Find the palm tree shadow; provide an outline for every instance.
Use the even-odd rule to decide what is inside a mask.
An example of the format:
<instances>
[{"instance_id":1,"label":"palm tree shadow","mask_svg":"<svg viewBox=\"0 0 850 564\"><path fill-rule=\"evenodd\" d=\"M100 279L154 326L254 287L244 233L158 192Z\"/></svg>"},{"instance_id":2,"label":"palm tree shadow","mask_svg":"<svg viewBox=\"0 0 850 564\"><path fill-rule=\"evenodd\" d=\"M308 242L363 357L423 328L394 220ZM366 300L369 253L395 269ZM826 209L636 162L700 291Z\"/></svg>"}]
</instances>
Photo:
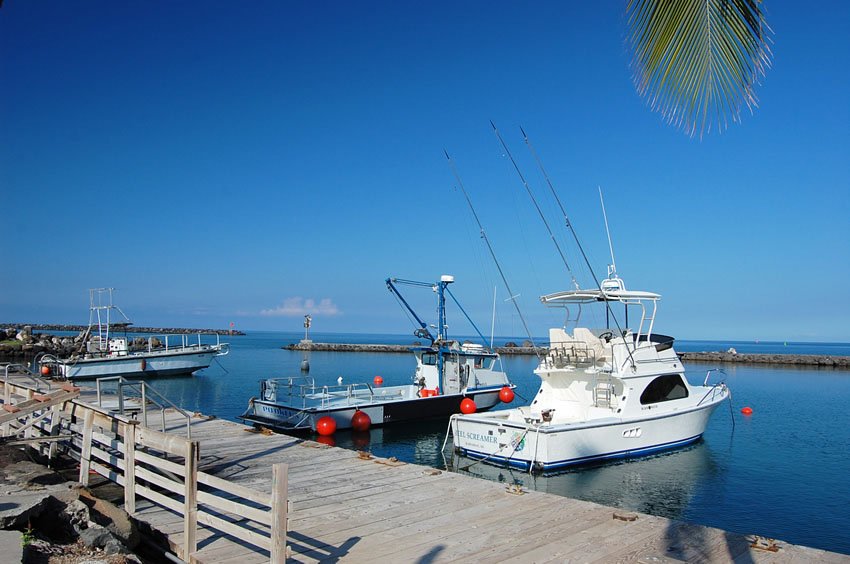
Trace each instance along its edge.
<instances>
[{"instance_id":1,"label":"palm tree shadow","mask_svg":"<svg viewBox=\"0 0 850 564\"><path fill-rule=\"evenodd\" d=\"M711 528L677 521L670 521L665 532L666 557L683 561L711 561L717 559L720 551L716 534L721 535L725 548L725 556L738 564L755 564L750 551L750 542L745 536L727 531L722 531L713 535Z\"/></svg>"},{"instance_id":2,"label":"palm tree shadow","mask_svg":"<svg viewBox=\"0 0 850 564\"><path fill-rule=\"evenodd\" d=\"M445 548L442 544L434 547L427 553L421 557L416 561L416 564L432 564L436 559L439 555Z\"/></svg>"},{"instance_id":3,"label":"palm tree shadow","mask_svg":"<svg viewBox=\"0 0 850 564\"><path fill-rule=\"evenodd\" d=\"M337 562L347 556L352 547L360 541L361 537L351 537L338 546L332 545L294 531L287 532L287 544L292 550L292 556L286 561L295 562L300 562L299 557L324 562Z\"/></svg>"}]
</instances>

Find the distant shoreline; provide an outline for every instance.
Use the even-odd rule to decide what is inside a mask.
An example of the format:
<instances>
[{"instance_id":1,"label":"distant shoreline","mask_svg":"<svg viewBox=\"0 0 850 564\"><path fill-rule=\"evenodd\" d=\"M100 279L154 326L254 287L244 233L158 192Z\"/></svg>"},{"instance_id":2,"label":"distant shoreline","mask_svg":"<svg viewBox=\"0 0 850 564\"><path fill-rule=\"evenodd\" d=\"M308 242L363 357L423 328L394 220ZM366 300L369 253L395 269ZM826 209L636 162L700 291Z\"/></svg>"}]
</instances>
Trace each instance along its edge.
<instances>
[{"instance_id":1,"label":"distant shoreline","mask_svg":"<svg viewBox=\"0 0 850 564\"><path fill-rule=\"evenodd\" d=\"M244 332L238 330L222 329L172 328L140 327L136 327L131 325L126 327L126 332L130 333L149 334L208 334L244 336ZM33 330L48 331L82 331L87 329L88 325L46 324L24 323L0 323L0 328L10 327L15 328L20 328L28 326ZM113 327L115 332L124 332L124 326L119 327Z\"/></svg>"},{"instance_id":2,"label":"distant shoreline","mask_svg":"<svg viewBox=\"0 0 850 564\"><path fill-rule=\"evenodd\" d=\"M850 369L850 356L837 356L818 354L780 354L713 352L678 352L681 361L696 362L765 364L813 366ZM423 345L328 343L310 342L312 343L291 343L280 348L295 351L389 353L408 353L412 348ZM544 347L497 347L496 352L502 355L523 355L546 354L549 349Z\"/></svg>"}]
</instances>

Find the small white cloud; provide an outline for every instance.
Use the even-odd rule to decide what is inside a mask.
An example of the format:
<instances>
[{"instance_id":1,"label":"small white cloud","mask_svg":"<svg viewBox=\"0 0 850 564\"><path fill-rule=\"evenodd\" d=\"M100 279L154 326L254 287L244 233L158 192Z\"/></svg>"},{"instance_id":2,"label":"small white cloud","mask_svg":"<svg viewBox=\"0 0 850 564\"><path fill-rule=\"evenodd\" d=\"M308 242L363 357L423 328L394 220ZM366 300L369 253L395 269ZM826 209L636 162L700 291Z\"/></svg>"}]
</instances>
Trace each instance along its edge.
<instances>
[{"instance_id":1,"label":"small white cloud","mask_svg":"<svg viewBox=\"0 0 850 564\"><path fill-rule=\"evenodd\" d=\"M327 316L335 316L341 314L339 308L334 304L330 298L323 298L317 303L313 298L292 297L284 299L281 305L275 308L261 310L259 315L266 316L297 317L309 314L311 315L315 314Z\"/></svg>"}]
</instances>

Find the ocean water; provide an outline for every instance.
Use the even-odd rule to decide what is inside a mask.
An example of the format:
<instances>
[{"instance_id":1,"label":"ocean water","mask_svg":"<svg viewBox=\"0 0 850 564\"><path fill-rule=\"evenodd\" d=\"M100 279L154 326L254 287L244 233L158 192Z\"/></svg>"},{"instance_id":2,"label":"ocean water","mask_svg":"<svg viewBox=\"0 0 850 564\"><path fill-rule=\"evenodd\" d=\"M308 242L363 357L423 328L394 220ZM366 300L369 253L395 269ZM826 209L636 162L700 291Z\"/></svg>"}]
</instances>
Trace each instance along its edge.
<instances>
[{"instance_id":1,"label":"ocean water","mask_svg":"<svg viewBox=\"0 0 850 564\"><path fill-rule=\"evenodd\" d=\"M400 459L562 495L747 534L753 533L850 555L850 479L850 371L808 367L757 366L730 364L723 366L732 395L731 407L725 403L713 415L703 440L689 448L648 457L580 468L550 476L535 476L466 459L441 450L448 420L432 420L373 429L366 433L339 432L333 437L338 447L369 450L380 456L395 456ZM257 395L260 378L297 375L304 353L282 350L280 346L300 340L302 333L256 332L240 337L229 337L231 353L194 377L159 379L150 382L156 389L187 409L234 420L246 409L250 397ZM382 375L385 385L409 384L415 363L411 354L332 353L310 352L311 376L319 383L371 381L375 375ZM681 341L675 347L681 351L721 351L733 347L740 352L850 355L850 344ZM504 357L504 367L517 386L517 403L533 396L540 381L533 373L535 357ZM396 335L314 334L314 341L411 344L414 338ZM701 363L688 366L687 377L694 383L701 383L709 366ZM746 405L753 409L752 416L743 416L739 410Z\"/></svg>"}]
</instances>

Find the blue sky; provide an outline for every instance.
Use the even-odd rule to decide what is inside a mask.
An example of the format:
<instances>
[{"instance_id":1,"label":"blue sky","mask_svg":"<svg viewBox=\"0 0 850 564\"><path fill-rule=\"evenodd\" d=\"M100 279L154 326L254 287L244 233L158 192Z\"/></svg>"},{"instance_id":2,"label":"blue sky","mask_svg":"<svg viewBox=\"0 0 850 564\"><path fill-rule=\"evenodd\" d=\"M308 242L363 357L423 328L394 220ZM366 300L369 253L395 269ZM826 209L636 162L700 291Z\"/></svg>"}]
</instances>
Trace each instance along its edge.
<instances>
[{"instance_id":1,"label":"blue sky","mask_svg":"<svg viewBox=\"0 0 850 564\"><path fill-rule=\"evenodd\" d=\"M829 1L802 9L792 1L765 2L774 35L774 64L759 88L760 108L722 134L693 139L666 125L636 94L631 82L621 2L427 2L34 2L7 0L0 11L0 195L4 239L0 272L0 322L86 322L89 287L114 286L117 300L137 325L299 330L304 312L313 313L315 330L406 333L411 327L382 282L387 275L434 281L444 272L456 275L455 293L482 327L489 327L493 287L498 284L498 334L522 333L442 152L450 151L535 335L560 322L560 316L540 306L537 296L569 287L567 273L488 122L495 121L563 242L568 236L518 131L521 125L530 135L598 272L610 262L596 187L604 189L619 272L629 287L662 293L656 330L686 339L753 339L850 341L850 301L844 291L849 278L850 200L848 193L850 4ZM427 318L434 312L428 293L413 297ZM564 242L574 267L580 264L574 248ZM581 282L591 283L585 268L576 268Z\"/></svg>"}]
</instances>

